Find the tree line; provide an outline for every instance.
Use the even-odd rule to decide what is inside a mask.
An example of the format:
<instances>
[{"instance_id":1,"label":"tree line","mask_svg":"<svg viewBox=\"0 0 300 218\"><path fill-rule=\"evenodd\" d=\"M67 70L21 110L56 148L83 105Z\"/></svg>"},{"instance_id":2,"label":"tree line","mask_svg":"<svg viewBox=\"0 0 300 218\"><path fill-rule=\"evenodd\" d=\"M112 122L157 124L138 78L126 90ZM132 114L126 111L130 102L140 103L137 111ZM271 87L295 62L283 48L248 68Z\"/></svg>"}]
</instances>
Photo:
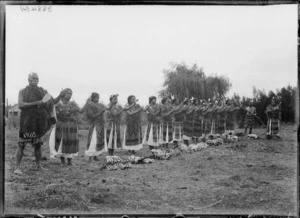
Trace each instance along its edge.
<instances>
[{"instance_id":1,"label":"tree line","mask_svg":"<svg viewBox=\"0 0 300 218\"><path fill-rule=\"evenodd\" d=\"M159 96L173 96L181 101L185 98L190 98L192 97L200 99L205 99L217 97L223 97L230 90L231 84L228 77L224 76L212 75L207 76L204 72L202 68L200 68L195 64L189 68L186 64L182 63L183 64L172 64L171 69L162 70L165 78L163 86L165 87L159 92Z\"/></svg>"},{"instance_id":2,"label":"tree line","mask_svg":"<svg viewBox=\"0 0 300 218\"><path fill-rule=\"evenodd\" d=\"M296 98L296 88L289 85L285 86L287 87L283 87L274 91L269 91L267 94L264 90L260 90L253 87L253 99L242 97L235 93L232 99L240 100L241 104L247 106L252 99L254 104L256 108L257 114L266 124L267 118L265 114L265 110L268 104L270 104L272 98L278 99L280 104L281 112L281 122L286 123L295 123L296 104L295 106ZM244 123L243 117L244 119L244 112L240 110L237 114L237 119L241 127Z\"/></svg>"}]
</instances>

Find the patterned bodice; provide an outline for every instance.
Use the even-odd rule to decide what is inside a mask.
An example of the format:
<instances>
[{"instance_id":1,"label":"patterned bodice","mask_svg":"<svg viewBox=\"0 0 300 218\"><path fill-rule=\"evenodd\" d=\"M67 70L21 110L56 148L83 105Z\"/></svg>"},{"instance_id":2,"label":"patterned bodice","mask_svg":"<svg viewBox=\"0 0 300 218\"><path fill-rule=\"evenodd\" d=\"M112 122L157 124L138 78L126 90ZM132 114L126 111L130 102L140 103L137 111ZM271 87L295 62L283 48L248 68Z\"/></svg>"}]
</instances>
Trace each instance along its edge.
<instances>
[{"instance_id":1,"label":"patterned bodice","mask_svg":"<svg viewBox=\"0 0 300 218\"><path fill-rule=\"evenodd\" d=\"M190 105L186 112L186 119L189 120L194 120L196 112L194 111L196 107L195 105Z\"/></svg>"},{"instance_id":2,"label":"patterned bodice","mask_svg":"<svg viewBox=\"0 0 300 218\"><path fill-rule=\"evenodd\" d=\"M160 114L162 113L159 113L156 115L151 114L154 113L159 112L157 111L161 109L159 105L155 104L156 105L151 105L148 110L149 111L148 114L148 120L149 122L160 123ZM151 111L152 113L149 112Z\"/></svg>"},{"instance_id":3,"label":"patterned bodice","mask_svg":"<svg viewBox=\"0 0 300 218\"><path fill-rule=\"evenodd\" d=\"M123 109L122 108L120 105L113 105L111 109L111 110L108 111L107 115L107 119L110 123L110 121L115 123L119 123L121 119L121 114L116 115L112 114L115 113L121 112L119 111Z\"/></svg>"},{"instance_id":4,"label":"patterned bodice","mask_svg":"<svg viewBox=\"0 0 300 218\"><path fill-rule=\"evenodd\" d=\"M270 105L266 108L266 112L268 116L272 119L279 119L280 111L280 109L278 105L274 106Z\"/></svg>"},{"instance_id":5,"label":"patterned bodice","mask_svg":"<svg viewBox=\"0 0 300 218\"><path fill-rule=\"evenodd\" d=\"M185 118L185 111L181 111L183 112L177 113L174 114L174 118L176 122L183 122ZM182 106L174 106L179 109L175 110L177 111L182 110L184 106L180 105Z\"/></svg>"},{"instance_id":6,"label":"patterned bodice","mask_svg":"<svg viewBox=\"0 0 300 218\"><path fill-rule=\"evenodd\" d=\"M58 121L65 121L77 122L78 120L78 111L74 112L70 112L72 111L70 110L79 109L78 105L73 101L69 101L66 103L64 103L61 101L55 106L56 108L57 117Z\"/></svg>"},{"instance_id":7,"label":"patterned bodice","mask_svg":"<svg viewBox=\"0 0 300 218\"><path fill-rule=\"evenodd\" d=\"M171 105L163 105L162 108L162 113L169 113L173 108L173 106ZM172 122L173 113L170 114L166 116L163 116L162 119L163 122Z\"/></svg>"},{"instance_id":8,"label":"patterned bodice","mask_svg":"<svg viewBox=\"0 0 300 218\"><path fill-rule=\"evenodd\" d=\"M131 115L127 113L126 119L128 124L129 123L141 122L141 111L140 111L136 113ZM126 111L129 112L133 112L139 109L140 108L142 107L138 104L136 104L133 106L128 110ZM127 103L126 107L130 106Z\"/></svg>"},{"instance_id":9,"label":"patterned bodice","mask_svg":"<svg viewBox=\"0 0 300 218\"><path fill-rule=\"evenodd\" d=\"M94 116L99 112L105 108L105 105L100 103L88 102L86 107L86 111L87 117L90 122L95 122L95 121L99 122L103 122L104 121L104 117L103 114L95 118L92 117Z\"/></svg>"}]
</instances>

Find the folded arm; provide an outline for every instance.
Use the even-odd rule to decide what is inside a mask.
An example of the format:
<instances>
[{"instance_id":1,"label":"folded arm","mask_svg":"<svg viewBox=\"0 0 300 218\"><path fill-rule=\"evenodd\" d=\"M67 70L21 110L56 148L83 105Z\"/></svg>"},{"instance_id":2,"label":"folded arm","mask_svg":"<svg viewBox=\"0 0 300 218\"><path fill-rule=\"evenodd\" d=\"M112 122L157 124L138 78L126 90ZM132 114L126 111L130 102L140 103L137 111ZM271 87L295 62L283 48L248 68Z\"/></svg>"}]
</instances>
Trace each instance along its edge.
<instances>
[{"instance_id":1,"label":"folded arm","mask_svg":"<svg viewBox=\"0 0 300 218\"><path fill-rule=\"evenodd\" d=\"M136 109L138 110L132 111L126 111L129 115L133 115L141 111L143 109L141 108Z\"/></svg>"},{"instance_id":2,"label":"folded arm","mask_svg":"<svg viewBox=\"0 0 300 218\"><path fill-rule=\"evenodd\" d=\"M27 109L33 107L42 105L43 102L41 101L43 100L31 102L24 102L23 99L23 93L22 89L19 93L18 100L18 105L21 110L23 109Z\"/></svg>"}]
</instances>

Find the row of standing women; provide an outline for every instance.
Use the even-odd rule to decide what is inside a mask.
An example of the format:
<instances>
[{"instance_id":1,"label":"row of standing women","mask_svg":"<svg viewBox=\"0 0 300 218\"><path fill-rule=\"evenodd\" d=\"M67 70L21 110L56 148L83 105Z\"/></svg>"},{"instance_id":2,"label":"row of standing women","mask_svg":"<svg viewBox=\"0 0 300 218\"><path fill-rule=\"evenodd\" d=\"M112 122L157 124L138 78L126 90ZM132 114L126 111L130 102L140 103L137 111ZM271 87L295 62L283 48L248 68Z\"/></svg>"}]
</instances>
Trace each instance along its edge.
<instances>
[{"instance_id":1,"label":"row of standing women","mask_svg":"<svg viewBox=\"0 0 300 218\"><path fill-rule=\"evenodd\" d=\"M51 133L49 143L52 156L60 156L62 164L65 164L65 159L67 159L69 165L72 165L72 158L78 154L79 147L78 128L78 114L85 112L89 122L89 128L87 144L85 155L97 161L97 156L105 152L109 155L113 155L115 150L122 149L127 150L132 153L143 148L143 145L148 145L150 149L156 148L160 146L168 148L171 142L175 147L182 141L187 145L191 142L196 144L200 140L210 135L228 133L235 130L236 122L235 112L241 108L238 102L224 101L218 101L191 99L187 99L180 103L178 99L164 98L159 105L155 96L149 97L149 105L143 108L137 102L138 100L132 95L128 97L126 107L121 107L118 103L118 95L113 95L109 98L110 102L107 106L99 102L99 93L93 93L83 108L80 109L76 103L71 101L72 89L66 89L61 100L56 106L57 122ZM267 107L266 113L269 120L267 126L269 135L279 135L279 118L275 115L280 112L273 99L271 105ZM142 131L142 111L147 112L148 119L145 131ZM126 124L121 132L121 114L126 114L125 118ZM248 108L246 123L248 125L247 117L251 115L251 110Z\"/></svg>"},{"instance_id":2,"label":"row of standing women","mask_svg":"<svg viewBox=\"0 0 300 218\"><path fill-rule=\"evenodd\" d=\"M41 148L43 142L42 138L54 124L49 141L51 157L59 156L63 165L66 161L72 166L72 158L78 154L79 147L78 126L78 114L85 112L89 122L89 131L87 143L86 155L97 160L97 156L106 151L112 156L115 149L123 148L133 153L147 144L151 149L162 145L167 147L171 143L176 146L182 140L186 145L193 140L195 144L200 139L217 133L221 134L229 130L233 130L235 125L235 112L241 108L238 102L210 101L198 101L197 99L185 100L181 103L176 99L163 98L161 104L157 104L155 96L149 97L149 105L144 108L138 105L135 96L129 96L127 105L123 108L117 104L119 95L111 95L109 105L105 106L99 102L99 93L93 93L83 108L79 108L75 102L70 101L72 94L72 89L65 89L54 99L44 88L38 87L39 77L35 72L28 75L29 85L19 91L18 105L21 110L18 148L16 156L16 168L14 173L21 174L20 165L25 147L28 143L33 146L38 171L42 169L41 162L42 153ZM271 105L268 106L265 112L268 118L267 131L267 138L279 137L280 106L272 99ZM247 112L245 134L248 128L251 133L256 112L255 107L242 108ZM148 120L145 130L142 131L141 111L148 112ZM126 124L123 119L121 129L121 118L126 113Z\"/></svg>"},{"instance_id":3,"label":"row of standing women","mask_svg":"<svg viewBox=\"0 0 300 218\"><path fill-rule=\"evenodd\" d=\"M78 114L85 112L89 122L89 130L87 144L87 149L84 154L97 161L97 156L107 151L109 155L113 155L115 149L123 149L127 150L131 153L141 149L143 145L147 145L152 149L161 145L168 147L169 143L173 143L176 147L181 140L188 144L191 138L196 144L198 139L206 135L218 133L221 134L234 129L234 112L240 107L229 102L198 101L197 99L186 100L181 103L176 99L166 98L162 99L161 104L157 104L157 99L153 96L149 98L149 105L144 108L137 104L136 98L132 95L128 97L128 102L123 108L118 104L118 95L113 95L109 98L110 102L107 106L99 102L99 93L93 93L83 108L80 109L76 102L70 101L72 94L72 89L65 89L64 94L60 102L56 104L56 112L57 122L51 133L49 140L50 150L52 157L60 157L63 165L67 159L69 165L72 165L72 158L78 155L79 148L78 125ZM148 116L148 120L144 136L142 132L141 111L147 112ZM124 111L126 115L126 124L122 136L121 133L121 115Z\"/></svg>"}]
</instances>

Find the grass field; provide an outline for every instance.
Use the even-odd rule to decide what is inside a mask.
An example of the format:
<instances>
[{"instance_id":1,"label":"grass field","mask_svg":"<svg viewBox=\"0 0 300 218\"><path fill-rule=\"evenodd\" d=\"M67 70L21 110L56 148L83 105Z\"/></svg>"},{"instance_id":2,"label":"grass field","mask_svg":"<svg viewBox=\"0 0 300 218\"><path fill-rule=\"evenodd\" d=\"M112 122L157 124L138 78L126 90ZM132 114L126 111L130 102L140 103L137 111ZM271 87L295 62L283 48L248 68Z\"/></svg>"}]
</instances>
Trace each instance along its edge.
<instances>
[{"instance_id":1,"label":"grass field","mask_svg":"<svg viewBox=\"0 0 300 218\"><path fill-rule=\"evenodd\" d=\"M171 214L180 212L186 214L253 214L296 215L297 158L296 133L291 126L283 126L281 130L282 140L266 140L264 134L266 129L255 129L254 132L263 138L256 140L243 139L236 143L220 145L216 147L209 147L191 154L185 153L167 160L156 160L153 164L143 165L134 165L129 169L117 171L110 171L100 168L105 159L105 154L100 157L100 162L89 163L84 155L87 137L87 131L80 131L80 154L74 161L75 166L69 167L61 167L59 159L49 159L49 149L46 135L43 150L44 161L43 165L47 170L43 172L38 172L33 169L35 165L32 147L26 147L22 164L23 176L13 175L16 158L15 154L17 147L18 134L17 130L6 131L5 150L5 214L20 213L118 213L122 214L137 213L162 213ZM149 149L145 146L137 155L149 155ZM119 151L115 154L125 158L130 155L125 151Z\"/></svg>"}]
</instances>

